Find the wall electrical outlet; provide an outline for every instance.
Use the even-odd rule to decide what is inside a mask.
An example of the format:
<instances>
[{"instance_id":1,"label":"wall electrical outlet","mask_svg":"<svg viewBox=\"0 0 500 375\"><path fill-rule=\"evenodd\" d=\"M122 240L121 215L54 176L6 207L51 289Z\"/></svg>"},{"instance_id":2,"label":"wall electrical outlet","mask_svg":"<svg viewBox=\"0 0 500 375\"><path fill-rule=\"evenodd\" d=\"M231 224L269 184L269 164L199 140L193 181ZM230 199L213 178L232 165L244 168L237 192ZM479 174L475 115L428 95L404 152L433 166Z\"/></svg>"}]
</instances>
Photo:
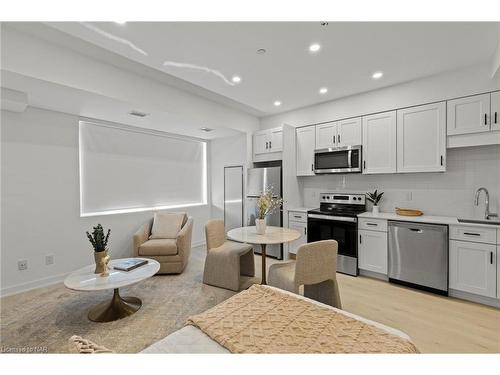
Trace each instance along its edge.
<instances>
[{"instance_id":1,"label":"wall electrical outlet","mask_svg":"<svg viewBox=\"0 0 500 375\"><path fill-rule=\"evenodd\" d=\"M53 265L54 263L54 254L47 254L45 257L45 264L48 265Z\"/></svg>"},{"instance_id":2,"label":"wall electrical outlet","mask_svg":"<svg viewBox=\"0 0 500 375\"><path fill-rule=\"evenodd\" d=\"M28 261L26 260L19 260L18 263L18 270L20 271L27 270L28 266Z\"/></svg>"}]
</instances>

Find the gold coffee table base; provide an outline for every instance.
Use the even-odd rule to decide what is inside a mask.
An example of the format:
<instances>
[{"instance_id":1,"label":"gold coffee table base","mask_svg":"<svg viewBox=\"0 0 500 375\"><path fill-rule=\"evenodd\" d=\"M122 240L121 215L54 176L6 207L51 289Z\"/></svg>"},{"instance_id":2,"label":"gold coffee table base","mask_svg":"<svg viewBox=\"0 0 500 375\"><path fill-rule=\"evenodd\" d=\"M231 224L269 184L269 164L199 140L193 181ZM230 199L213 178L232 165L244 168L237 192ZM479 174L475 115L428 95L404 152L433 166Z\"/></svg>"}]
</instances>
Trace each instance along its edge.
<instances>
[{"instance_id":1,"label":"gold coffee table base","mask_svg":"<svg viewBox=\"0 0 500 375\"><path fill-rule=\"evenodd\" d=\"M88 312L88 317L91 321L98 322L109 322L121 319L131 315L141 308L142 302L138 297L121 297L119 294L119 288L114 289L114 294L112 300L101 303Z\"/></svg>"}]
</instances>

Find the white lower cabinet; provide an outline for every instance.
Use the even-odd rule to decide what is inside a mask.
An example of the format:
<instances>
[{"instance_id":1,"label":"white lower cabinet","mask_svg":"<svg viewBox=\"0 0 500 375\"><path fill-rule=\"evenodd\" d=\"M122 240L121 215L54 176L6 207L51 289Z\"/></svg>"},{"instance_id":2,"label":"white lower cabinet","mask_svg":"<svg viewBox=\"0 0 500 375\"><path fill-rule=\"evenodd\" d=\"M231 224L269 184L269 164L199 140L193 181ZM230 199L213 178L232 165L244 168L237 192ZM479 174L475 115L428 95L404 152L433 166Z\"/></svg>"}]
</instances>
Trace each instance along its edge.
<instances>
[{"instance_id":1,"label":"white lower cabinet","mask_svg":"<svg viewBox=\"0 0 500 375\"><path fill-rule=\"evenodd\" d=\"M449 288L455 290L493 298L497 298L497 245L463 241L451 240L449 251Z\"/></svg>"},{"instance_id":2,"label":"white lower cabinet","mask_svg":"<svg viewBox=\"0 0 500 375\"><path fill-rule=\"evenodd\" d=\"M358 230L358 268L360 269L387 275L388 267L387 232L383 232L364 230Z\"/></svg>"},{"instance_id":3,"label":"white lower cabinet","mask_svg":"<svg viewBox=\"0 0 500 375\"><path fill-rule=\"evenodd\" d=\"M302 245L307 243L307 214L303 212L289 211L288 215L289 223L288 227L291 229L297 230L302 236L298 239L289 243L288 246L288 252L291 254L296 254L299 247Z\"/></svg>"}]
</instances>

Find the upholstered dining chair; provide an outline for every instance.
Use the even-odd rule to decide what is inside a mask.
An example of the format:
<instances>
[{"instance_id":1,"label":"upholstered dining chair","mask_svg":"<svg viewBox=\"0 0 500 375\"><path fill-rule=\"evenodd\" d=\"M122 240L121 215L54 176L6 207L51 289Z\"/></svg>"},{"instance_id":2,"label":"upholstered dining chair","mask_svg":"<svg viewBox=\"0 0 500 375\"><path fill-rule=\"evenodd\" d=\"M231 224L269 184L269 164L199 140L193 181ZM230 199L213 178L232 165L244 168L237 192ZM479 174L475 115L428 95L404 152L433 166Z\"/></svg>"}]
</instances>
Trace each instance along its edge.
<instances>
[{"instance_id":1,"label":"upholstered dining chair","mask_svg":"<svg viewBox=\"0 0 500 375\"><path fill-rule=\"evenodd\" d=\"M341 308L340 294L336 277L338 243L334 240L325 240L302 245L298 250L295 261L274 264L270 266L268 280L269 285L298 294L300 286L304 285L304 296L335 307Z\"/></svg>"},{"instance_id":2,"label":"upholstered dining chair","mask_svg":"<svg viewBox=\"0 0 500 375\"><path fill-rule=\"evenodd\" d=\"M225 239L224 221L212 219L208 221L205 227L207 253L204 270L203 283L235 291L240 289L241 276L253 277L255 275L253 247L247 244L231 241Z\"/></svg>"}]
</instances>

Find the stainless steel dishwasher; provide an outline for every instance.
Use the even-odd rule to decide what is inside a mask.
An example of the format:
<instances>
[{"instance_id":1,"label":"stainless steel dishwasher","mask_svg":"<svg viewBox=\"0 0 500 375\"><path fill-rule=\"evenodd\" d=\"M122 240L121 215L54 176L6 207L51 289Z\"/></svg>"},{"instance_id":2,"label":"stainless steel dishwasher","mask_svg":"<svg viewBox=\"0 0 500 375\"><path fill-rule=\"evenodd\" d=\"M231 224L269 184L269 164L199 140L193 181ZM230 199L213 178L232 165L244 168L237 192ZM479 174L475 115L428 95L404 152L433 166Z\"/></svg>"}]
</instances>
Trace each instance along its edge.
<instances>
[{"instance_id":1,"label":"stainless steel dishwasher","mask_svg":"<svg viewBox=\"0 0 500 375\"><path fill-rule=\"evenodd\" d=\"M448 226L399 221L388 221L389 231L388 245L389 249L388 270L390 281L445 295L448 295Z\"/></svg>"}]
</instances>

